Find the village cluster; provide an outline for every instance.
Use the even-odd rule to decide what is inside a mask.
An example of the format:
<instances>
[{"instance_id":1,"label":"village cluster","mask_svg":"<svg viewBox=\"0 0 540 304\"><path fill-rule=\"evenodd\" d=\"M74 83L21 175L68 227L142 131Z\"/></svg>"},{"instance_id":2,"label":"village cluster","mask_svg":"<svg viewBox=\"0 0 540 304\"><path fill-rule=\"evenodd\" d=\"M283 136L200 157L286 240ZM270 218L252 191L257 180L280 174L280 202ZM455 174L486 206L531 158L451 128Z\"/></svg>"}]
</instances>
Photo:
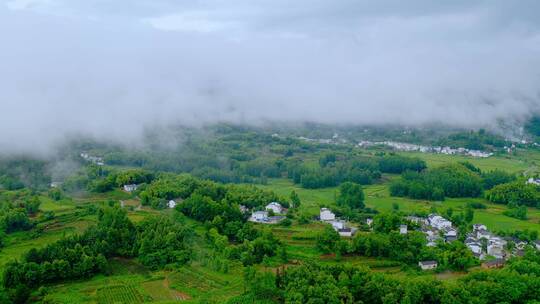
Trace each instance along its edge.
<instances>
[{"instance_id":1,"label":"village cluster","mask_svg":"<svg viewBox=\"0 0 540 304\"><path fill-rule=\"evenodd\" d=\"M485 158L489 157L493 155L493 153L476 150L473 150L461 147L457 148L434 146L436 147L425 146L407 143L396 142L390 141L374 142L368 141L362 141L358 143L358 146L364 148L373 146L382 145L387 146L395 150L400 151L412 152L431 153L451 155L464 155L481 158Z\"/></svg>"},{"instance_id":2,"label":"village cluster","mask_svg":"<svg viewBox=\"0 0 540 304\"><path fill-rule=\"evenodd\" d=\"M540 251L540 241L530 244L516 238L499 236L489 231L485 225L479 224L473 224L471 232L467 234L464 243L478 259L485 261L483 267L491 268L503 266L506 260L513 256L522 256L527 246L532 246ZM458 240L458 231L451 221L437 214L431 214L426 217L412 216L407 216L406 220L418 230L425 234L427 242L426 246L435 247L440 242L452 242ZM242 205L238 207L242 213L252 213L248 220L255 223L268 224L277 224L286 218L287 210L278 202L271 202L261 210L252 210ZM329 208L322 207L317 220L330 225L342 237L352 237L359 230L346 220L338 218ZM438 266L436 261L419 261L419 267L423 270L429 270L434 269ZM132 192L138 189L138 184L125 184L122 189L127 192ZM408 234L409 226L404 224L399 227L399 234ZM175 208L178 203L174 200L170 200L167 205L168 208ZM373 224L373 218L367 218L366 223L370 228ZM530 179L531 184L538 180ZM510 242L514 246L509 246Z\"/></svg>"},{"instance_id":3,"label":"village cluster","mask_svg":"<svg viewBox=\"0 0 540 304\"><path fill-rule=\"evenodd\" d=\"M502 267L507 259L513 256L522 256L526 247L531 245L540 251L540 241L531 244L513 237L501 237L489 231L485 225L479 224L474 224L472 232L468 233L466 236L465 244L478 259L485 261L482 266L486 268ZM405 217L408 221L418 226L418 230L426 234L427 246L436 247L438 242L452 242L458 240L458 231L453 225L451 221L437 214L431 214L426 217L411 216ZM342 237L350 237L354 235L357 229L345 221L338 219L330 209L326 208L321 208L319 217L320 221L330 224ZM438 266L436 261L420 261L418 265L423 270L429 270L434 269ZM399 234L408 234L408 225L400 225L399 230ZM368 218L365 223L371 227L374 219ZM515 246L507 246L511 241Z\"/></svg>"},{"instance_id":4,"label":"village cluster","mask_svg":"<svg viewBox=\"0 0 540 304\"><path fill-rule=\"evenodd\" d=\"M481 265L487 268L502 267L506 260L513 256L520 256L524 254L525 248L530 245L526 242L512 237L501 237L489 231L485 225L479 224L474 224L472 231L466 235L465 244L477 258L483 261L488 260ZM457 229L453 227L452 222L439 215L431 214L426 218L411 216L407 217L408 220L421 226L420 230L426 234L427 242L427 246L436 246L437 241L451 242L458 240L458 233ZM419 266L424 270L433 269L437 267L436 261L420 261ZM540 250L540 242L536 241L533 245L538 250ZM514 243L513 247L507 246L509 242ZM404 231L402 227L399 231Z\"/></svg>"},{"instance_id":5,"label":"village cluster","mask_svg":"<svg viewBox=\"0 0 540 304\"><path fill-rule=\"evenodd\" d=\"M86 152L82 152L81 154L80 152L80 157L87 161L95 164L101 166L105 165L103 158L101 157L94 156L90 155Z\"/></svg>"}]
</instances>

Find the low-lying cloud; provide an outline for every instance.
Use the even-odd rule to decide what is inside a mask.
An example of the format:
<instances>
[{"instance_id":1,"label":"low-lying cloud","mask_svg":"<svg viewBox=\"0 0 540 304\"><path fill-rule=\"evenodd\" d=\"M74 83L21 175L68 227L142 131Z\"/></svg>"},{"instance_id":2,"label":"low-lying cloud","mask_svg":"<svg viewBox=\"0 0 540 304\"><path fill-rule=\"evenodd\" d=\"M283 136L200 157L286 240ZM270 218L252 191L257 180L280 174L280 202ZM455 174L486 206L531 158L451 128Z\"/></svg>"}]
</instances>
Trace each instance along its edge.
<instances>
[{"instance_id":1,"label":"low-lying cloud","mask_svg":"<svg viewBox=\"0 0 540 304\"><path fill-rule=\"evenodd\" d=\"M71 134L84 134L115 139L135 139L147 127L174 124L197 125L219 121L246 123L309 121L328 123L382 124L387 123L422 124L434 122L467 127L492 126L500 119L520 121L540 109L540 3L536 1L509 2L505 1L366 1L278 0L268 1L212 0L203 2L160 0L115 1L65 0L10 0L0 4L0 151L21 151L44 150Z\"/></svg>"}]
</instances>

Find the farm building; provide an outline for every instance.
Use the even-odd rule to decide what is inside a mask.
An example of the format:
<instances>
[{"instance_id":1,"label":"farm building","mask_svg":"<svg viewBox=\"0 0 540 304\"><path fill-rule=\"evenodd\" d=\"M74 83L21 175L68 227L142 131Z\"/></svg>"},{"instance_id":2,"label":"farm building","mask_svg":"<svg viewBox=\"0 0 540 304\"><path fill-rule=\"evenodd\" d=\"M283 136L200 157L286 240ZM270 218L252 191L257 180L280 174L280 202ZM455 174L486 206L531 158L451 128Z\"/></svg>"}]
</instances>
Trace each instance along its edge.
<instances>
[{"instance_id":1,"label":"farm building","mask_svg":"<svg viewBox=\"0 0 540 304\"><path fill-rule=\"evenodd\" d=\"M436 261L420 261L418 264L421 269L424 270L431 270L437 268L438 265Z\"/></svg>"},{"instance_id":2,"label":"farm building","mask_svg":"<svg viewBox=\"0 0 540 304\"><path fill-rule=\"evenodd\" d=\"M137 184L128 184L123 186L124 191L128 192L132 192L136 190L137 190L138 186Z\"/></svg>"}]
</instances>

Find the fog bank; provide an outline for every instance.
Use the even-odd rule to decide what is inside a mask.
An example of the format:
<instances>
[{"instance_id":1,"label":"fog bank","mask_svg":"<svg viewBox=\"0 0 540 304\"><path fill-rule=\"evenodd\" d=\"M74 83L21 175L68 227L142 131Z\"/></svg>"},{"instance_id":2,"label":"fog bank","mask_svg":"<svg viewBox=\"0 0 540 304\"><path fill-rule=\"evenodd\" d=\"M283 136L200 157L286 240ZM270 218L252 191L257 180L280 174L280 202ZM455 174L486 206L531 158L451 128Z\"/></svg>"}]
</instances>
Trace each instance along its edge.
<instances>
[{"instance_id":1,"label":"fog bank","mask_svg":"<svg viewBox=\"0 0 540 304\"><path fill-rule=\"evenodd\" d=\"M147 127L173 124L198 125L222 121L229 122L259 124L267 121L371 124L400 123L409 125L435 123L467 127L495 126L499 120L522 121L540 109L540 1L456 1L441 3L437 1L360 1L282 0L266 1L214 0L202 2L157 0L116 1L48 0L13 0L0 2L0 152L45 151L68 135L82 134L116 140L135 141Z\"/></svg>"}]
</instances>

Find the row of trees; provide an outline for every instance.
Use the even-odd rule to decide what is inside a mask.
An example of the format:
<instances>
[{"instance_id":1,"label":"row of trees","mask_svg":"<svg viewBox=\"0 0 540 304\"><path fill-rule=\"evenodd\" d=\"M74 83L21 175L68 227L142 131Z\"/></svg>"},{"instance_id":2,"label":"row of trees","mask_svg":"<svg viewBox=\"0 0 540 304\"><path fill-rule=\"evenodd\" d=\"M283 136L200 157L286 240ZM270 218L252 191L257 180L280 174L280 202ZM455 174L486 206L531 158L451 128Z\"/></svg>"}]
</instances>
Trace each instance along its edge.
<instances>
[{"instance_id":1,"label":"row of trees","mask_svg":"<svg viewBox=\"0 0 540 304\"><path fill-rule=\"evenodd\" d=\"M486 190L515 179L515 177L509 174L499 170L483 173L477 168L468 163L460 163L458 164L450 164L426 170L422 172L414 172L408 171L403 173L400 179L392 182L390 186L390 193L394 196L405 196L416 199L442 200L446 197L478 197Z\"/></svg>"},{"instance_id":2,"label":"row of trees","mask_svg":"<svg viewBox=\"0 0 540 304\"><path fill-rule=\"evenodd\" d=\"M401 173L408 170L418 172L424 170L426 166L425 162L417 158L413 158L396 155L374 156L370 157L362 156L356 156L348 154L344 155L338 155L334 153L324 155L320 158L318 167L304 165L300 162L296 161L286 163L285 166L289 177L296 183L305 188L319 188L336 186L344 182L352 182L360 184L370 184L381 178L381 173Z\"/></svg>"}]
</instances>

